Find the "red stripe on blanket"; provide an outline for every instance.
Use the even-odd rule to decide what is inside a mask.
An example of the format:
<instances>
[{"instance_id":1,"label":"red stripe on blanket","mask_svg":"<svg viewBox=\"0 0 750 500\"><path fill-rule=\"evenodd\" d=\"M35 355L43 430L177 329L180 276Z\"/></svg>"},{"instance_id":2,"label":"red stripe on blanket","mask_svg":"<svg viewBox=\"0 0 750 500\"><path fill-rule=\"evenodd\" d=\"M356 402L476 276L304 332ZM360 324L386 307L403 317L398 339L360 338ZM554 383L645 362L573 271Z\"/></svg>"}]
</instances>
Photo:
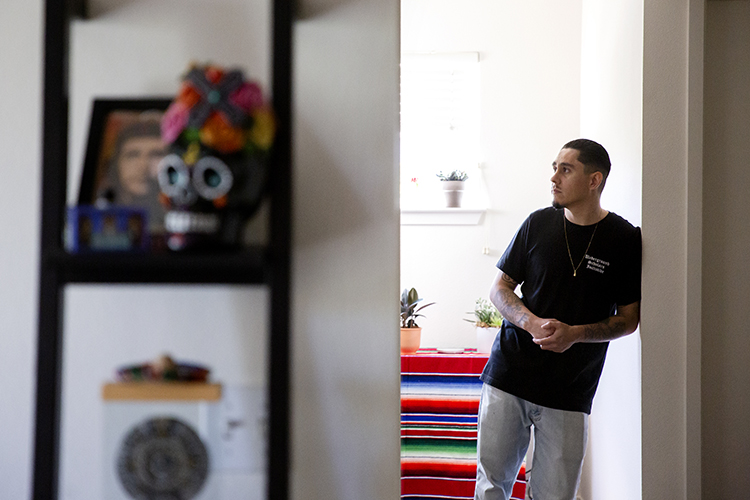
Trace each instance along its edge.
<instances>
[{"instance_id":1,"label":"red stripe on blanket","mask_svg":"<svg viewBox=\"0 0 750 500\"><path fill-rule=\"evenodd\" d=\"M445 478L417 477L402 477L401 484L401 492L402 496L419 494L424 496L433 495L451 498L470 499L474 497L475 479Z\"/></svg>"},{"instance_id":2,"label":"red stripe on blanket","mask_svg":"<svg viewBox=\"0 0 750 500\"><path fill-rule=\"evenodd\" d=\"M526 490L526 483L525 479L523 480L518 479L514 484L511 495L511 500L524 500L526 495L525 496Z\"/></svg>"},{"instance_id":3,"label":"red stripe on blanket","mask_svg":"<svg viewBox=\"0 0 750 500\"><path fill-rule=\"evenodd\" d=\"M401 355L401 373L434 373L457 374L465 375L468 374L481 374L488 359L488 354L468 354L468 353L453 355L421 353L411 355Z\"/></svg>"},{"instance_id":4,"label":"red stripe on blanket","mask_svg":"<svg viewBox=\"0 0 750 500\"><path fill-rule=\"evenodd\" d=\"M401 482L401 494L402 498L409 498L409 496L428 497L433 497L449 499L465 499L470 500L474 498L474 492L476 483L474 479L439 478L423 477L402 477ZM525 481L518 480L514 485L511 495L511 500L523 500L525 497L526 485Z\"/></svg>"},{"instance_id":5,"label":"red stripe on blanket","mask_svg":"<svg viewBox=\"0 0 750 500\"><path fill-rule=\"evenodd\" d=\"M428 419L420 420L422 419L413 419L408 421L402 421L401 423L402 427L411 426L447 426L459 428L473 429L477 428L477 422L453 422L449 420L441 421L432 420Z\"/></svg>"},{"instance_id":6,"label":"red stripe on blanket","mask_svg":"<svg viewBox=\"0 0 750 500\"><path fill-rule=\"evenodd\" d=\"M428 397L420 396L402 395L401 400L401 413L440 413L463 414L470 414L477 415L479 406L479 397L465 396L436 396L432 395Z\"/></svg>"},{"instance_id":7,"label":"red stripe on blanket","mask_svg":"<svg viewBox=\"0 0 750 500\"><path fill-rule=\"evenodd\" d=\"M434 438L447 437L463 439L468 439L477 440L477 432L476 428L458 429L434 429L422 427L418 428L401 428L401 437L417 437Z\"/></svg>"},{"instance_id":8,"label":"red stripe on blanket","mask_svg":"<svg viewBox=\"0 0 750 500\"><path fill-rule=\"evenodd\" d=\"M445 459L427 458L419 457L421 458L402 458L401 463L402 476L432 476L456 478L476 478L476 460ZM525 464L522 464L517 476L517 482L526 484L526 477Z\"/></svg>"},{"instance_id":9,"label":"red stripe on blanket","mask_svg":"<svg viewBox=\"0 0 750 500\"><path fill-rule=\"evenodd\" d=\"M401 465L402 476L432 476L454 478L461 478L474 479L476 476L476 460L430 459L418 458L412 459L403 458Z\"/></svg>"}]
</instances>

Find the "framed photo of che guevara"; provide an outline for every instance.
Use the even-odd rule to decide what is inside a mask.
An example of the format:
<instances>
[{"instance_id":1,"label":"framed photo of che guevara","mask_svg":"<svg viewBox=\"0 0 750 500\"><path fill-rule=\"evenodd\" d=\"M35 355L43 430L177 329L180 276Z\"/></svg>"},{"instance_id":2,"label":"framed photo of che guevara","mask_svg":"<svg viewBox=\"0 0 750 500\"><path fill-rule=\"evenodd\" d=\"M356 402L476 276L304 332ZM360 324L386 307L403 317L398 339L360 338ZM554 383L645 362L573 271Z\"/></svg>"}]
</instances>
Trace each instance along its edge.
<instances>
[{"instance_id":1,"label":"framed photo of che guevara","mask_svg":"<svg viewBox=\"0 0 750 500\"><path fill-rule=\"evenodd\" d=\"M153 98L149 99L94 99L78 199L78 205L94 205L100 207L126 207L145 210L149 236L164 235L164 210L159 201L159 190L157 178L157 166L166 153L166 147L161 138L161 119L172 98Z\"/></svg>"}]
</instances>

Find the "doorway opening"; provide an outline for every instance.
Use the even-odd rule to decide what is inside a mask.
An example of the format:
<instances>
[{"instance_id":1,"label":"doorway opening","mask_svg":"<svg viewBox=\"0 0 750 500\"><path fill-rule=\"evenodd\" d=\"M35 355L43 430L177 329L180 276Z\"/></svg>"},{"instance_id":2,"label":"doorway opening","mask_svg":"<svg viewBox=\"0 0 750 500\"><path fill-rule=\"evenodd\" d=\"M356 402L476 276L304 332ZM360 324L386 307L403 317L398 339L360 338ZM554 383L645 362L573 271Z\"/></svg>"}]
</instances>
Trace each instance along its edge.
<instances>
[{"instance_id":1,"label":"doorway opening","mask_svg":"<svg viewBox=\"0 0 750 500\"><path fill-rule=\"evenodd\" d=\"M577 137L588 137L604 144L613 160L613 169L602 198L603 207L640 226L641 217L641 163L643 4L619 0L607 3L538 1L531 4L479 0L469 5L446 1L401 0L401 46L402 54L450 54L472 52L479 54L479 127L475 177L479 199L479 217L454 219L438 209L417 220L402 199L401 254L401 288L416 288L425 301L437 303L424 311L421 347L445 350L476 348L476 338L472 325L465 321L478 298L485 298L496 271L495 264L522 221L531 211L549 205L550 165L563 143ZM599 498L616 483L623 499L641 498L641 448L640 337L638 332L611 344L592 413L589 445L580 494L584 500ZM402 194L414 188L402 169ZM439 151L442 145L436 140L431 146Z\"/></svg>"}]
</instances>

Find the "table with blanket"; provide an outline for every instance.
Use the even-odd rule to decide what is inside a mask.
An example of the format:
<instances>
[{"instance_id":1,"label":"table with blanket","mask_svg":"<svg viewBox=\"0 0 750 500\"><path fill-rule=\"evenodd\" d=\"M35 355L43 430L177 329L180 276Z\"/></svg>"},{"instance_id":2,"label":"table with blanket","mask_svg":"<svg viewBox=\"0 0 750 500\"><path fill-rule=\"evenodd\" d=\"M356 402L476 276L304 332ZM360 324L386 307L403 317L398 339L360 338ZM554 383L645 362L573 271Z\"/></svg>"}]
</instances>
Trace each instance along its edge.
<instances>
[{"instance_id":1,"label":"table with blanket","mask_svg":"<svg viewBox=\"0 0 750 500\"><path fill-rule=\"evenodd\" d=\"M477 415L482 382L478 378L489 356L469 349L458 352L442 352L435 349L423 349L414 355L401 355L401 498L411 500L442 499L473 500L476 471ZM524 500L525 495L525 471L522 467L515 485L512 499Z\"/></svg>"}]
</instances>

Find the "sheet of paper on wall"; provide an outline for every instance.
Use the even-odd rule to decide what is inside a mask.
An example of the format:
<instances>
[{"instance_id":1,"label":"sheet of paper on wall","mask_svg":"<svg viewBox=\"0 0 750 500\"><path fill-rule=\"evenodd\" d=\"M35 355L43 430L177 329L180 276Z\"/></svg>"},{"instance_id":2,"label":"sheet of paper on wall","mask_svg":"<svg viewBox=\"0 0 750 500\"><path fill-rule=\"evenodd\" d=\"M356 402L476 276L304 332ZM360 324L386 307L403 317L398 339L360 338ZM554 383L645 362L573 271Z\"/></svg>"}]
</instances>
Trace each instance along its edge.
<instances>
[{"instance_id":1,"label":"sheet of paper on wall","mask_svg":"<svg viewBox=\"0 0 750 500\"><path fill-rule=\"evenodd\" d=\"M266 467L267 435L267 409L265 389L261 387L225 386L223 392L217 419L218 429L217 450L214 463L216 470L237 471L252 473L265 471Z\"/></svg>"}]
</instances>

